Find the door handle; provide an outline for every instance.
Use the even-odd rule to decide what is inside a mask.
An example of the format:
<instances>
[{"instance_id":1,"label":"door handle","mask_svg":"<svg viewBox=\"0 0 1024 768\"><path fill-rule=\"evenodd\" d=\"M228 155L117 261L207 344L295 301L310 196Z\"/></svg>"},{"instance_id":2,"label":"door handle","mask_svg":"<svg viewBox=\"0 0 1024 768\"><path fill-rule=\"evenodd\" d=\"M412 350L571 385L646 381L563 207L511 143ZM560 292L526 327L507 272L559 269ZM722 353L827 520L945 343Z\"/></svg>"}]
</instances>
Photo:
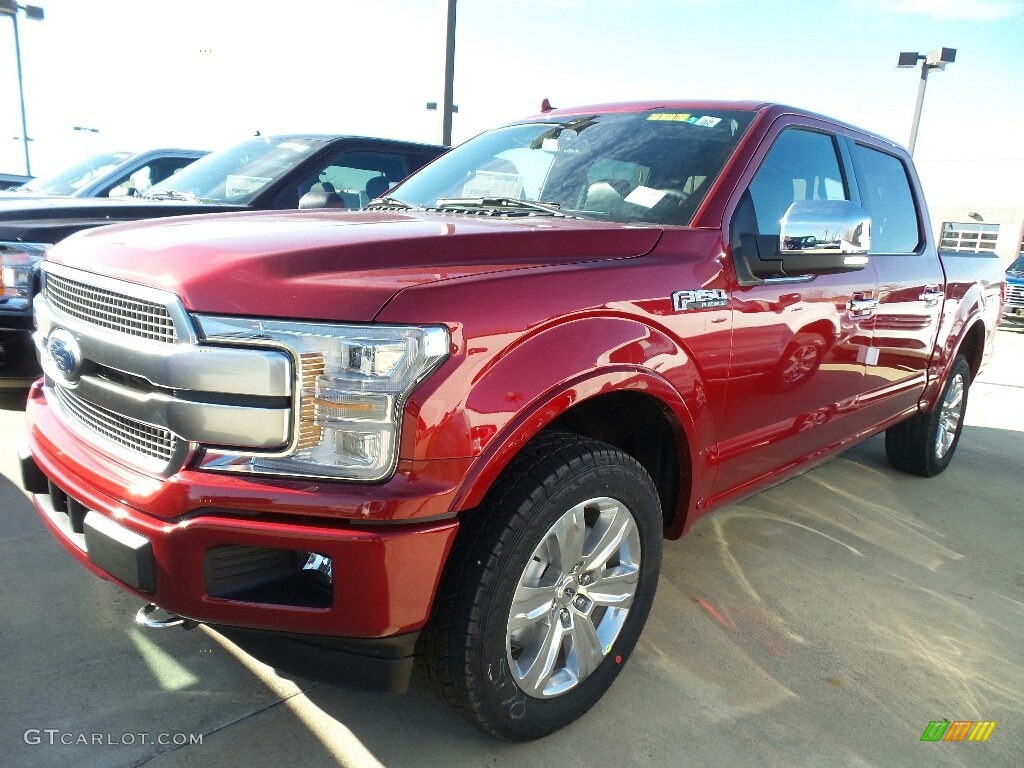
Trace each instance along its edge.
<instances>
[{"instance_id":1,"label":"door handle","mask_svg":"<svg viewBox=\"0 0 1024 768\"><path fill-rule=\"evenodd\" d=\"M879 306L879 300L876 298L863 298L863 294L855 294L849 303L848 308L852 313L857 314L869 312L875 309Z\"/></svg>"},{"instance_id":2,"label":"door handle","mask_svg":"<svg viewBox=\"0 0 1024 768\"><path fill-rule=\"evenodd\" d=\"M924 302L926 307L935 307L944 297L944 292L939 285L930 285L925 287L919 298Z\"/></svg>"}]
</instances>

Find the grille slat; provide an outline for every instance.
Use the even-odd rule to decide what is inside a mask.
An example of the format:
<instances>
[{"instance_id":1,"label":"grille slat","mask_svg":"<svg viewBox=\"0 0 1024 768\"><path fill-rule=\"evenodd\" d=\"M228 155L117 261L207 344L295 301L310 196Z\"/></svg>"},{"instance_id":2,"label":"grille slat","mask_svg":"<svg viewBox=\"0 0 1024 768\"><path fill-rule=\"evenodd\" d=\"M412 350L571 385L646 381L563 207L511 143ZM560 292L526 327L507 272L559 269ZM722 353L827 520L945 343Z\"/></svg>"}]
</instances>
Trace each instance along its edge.
<instances>
[{"instance_id":1,"label":"grille slat","mask_svg":"<svg viewBox=\"0 0 1024 768\"><path fill-rule=\"evenodd\" d=\"M146 424L89 403L58 385L53 387L58 399L68 415L84 428L130 452L169 463L175 452L175 437L170 431L161 427Z\"/></svg>"},{"instance_id":2,"label":"grille slat","mask_svg":"<svg viewBox=\"0 0 1024 768\"><path fill-rule=\"evenodd\" d=\"M47 299L54 308L72 317L115 332L162 343L175 343L177 336L173 321L166 307L158 303L135 298L118 292L85 284L50 272L46 275L45 290Z\"/></svg>"}]
</instances>

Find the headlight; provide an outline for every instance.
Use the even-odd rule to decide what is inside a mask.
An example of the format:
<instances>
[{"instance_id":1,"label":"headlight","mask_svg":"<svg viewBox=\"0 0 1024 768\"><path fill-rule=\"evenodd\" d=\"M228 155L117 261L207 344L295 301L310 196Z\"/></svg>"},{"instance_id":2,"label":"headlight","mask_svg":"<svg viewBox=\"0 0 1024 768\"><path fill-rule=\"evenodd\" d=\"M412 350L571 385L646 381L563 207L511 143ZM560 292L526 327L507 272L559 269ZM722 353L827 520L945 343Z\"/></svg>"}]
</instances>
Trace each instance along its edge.
<instances>
[{"instance_id":1,"label":"headlight","mask_svg":"<svg viewBox=\"0 0 1024 768\"><path fill-rule=\"evenodd\" d=\"M448 330L442 327L333 325L211 316L194 316L205 341L241 345L272 345L289 351L294 363L297 428L287 452L270 456L208 450L199 465L206 469L372 481L384 480L393 473L397 459L397 443L404 402L412 390L448 356L450 341Z\"/></svg>"},{"instance_id":2,"label":"headlight","mask_svg":"<svg viewBox=\"0 0 1024 768\"><path fill-rule=\"evenodd\" d=\"M0 241L0 308L9 309L23 309L29 306L33 284L33 275L50 244L40 243L25 243Z\"/></svg>"}]
</instances>

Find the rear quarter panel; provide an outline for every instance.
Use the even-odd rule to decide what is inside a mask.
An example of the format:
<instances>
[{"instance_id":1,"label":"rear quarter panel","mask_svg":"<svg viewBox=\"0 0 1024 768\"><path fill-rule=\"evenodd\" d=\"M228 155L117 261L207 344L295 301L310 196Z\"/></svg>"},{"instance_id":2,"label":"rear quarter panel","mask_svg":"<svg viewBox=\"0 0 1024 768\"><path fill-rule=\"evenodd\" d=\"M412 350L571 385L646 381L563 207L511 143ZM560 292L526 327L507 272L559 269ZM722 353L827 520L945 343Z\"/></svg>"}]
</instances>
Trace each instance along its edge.
<instances>
[{"instance_id":1,"label":"rear quarter panel","mask_svg":"<svg viewBox=\"0 0 1024 768\"><path fill-rule=\"evenodd\" d=\"M930 367L929 384L923 396L924 402L929 409L935 403L950 366L972 333L980 333L983 343L968 356L974 376L984 369L993 354L995 335L1002 309L1003 284L1006 278L997 254L940 250L939 255L946 278L945 295L936 344Z\"/></svg>"}]
</instances>

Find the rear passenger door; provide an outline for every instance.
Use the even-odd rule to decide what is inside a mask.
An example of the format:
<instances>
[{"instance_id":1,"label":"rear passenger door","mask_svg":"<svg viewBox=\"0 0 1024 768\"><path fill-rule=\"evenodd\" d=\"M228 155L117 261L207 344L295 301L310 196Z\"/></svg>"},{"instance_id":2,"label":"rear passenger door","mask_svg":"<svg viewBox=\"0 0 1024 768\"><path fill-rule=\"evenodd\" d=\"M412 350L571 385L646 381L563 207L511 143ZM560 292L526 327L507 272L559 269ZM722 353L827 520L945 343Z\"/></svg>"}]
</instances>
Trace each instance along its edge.
<instances>
[{"instance_id":1,"label":"rear passenger door","mask_svg":"<svg viewBox=\"0 0 1024 768\"><path fill-rule=\"evenodd\" d=\"M904 157L888 148L851 138L848 143L855 173L861 205L872 219L870 258L878 283L878 304L871 319L872 345L866 368L866 394L861 400L878 421L916 405L923 391L943 305L945 278L934 244L926 234L930 225L923 215L916 186Z\"/></svg>"}]
</instances>

